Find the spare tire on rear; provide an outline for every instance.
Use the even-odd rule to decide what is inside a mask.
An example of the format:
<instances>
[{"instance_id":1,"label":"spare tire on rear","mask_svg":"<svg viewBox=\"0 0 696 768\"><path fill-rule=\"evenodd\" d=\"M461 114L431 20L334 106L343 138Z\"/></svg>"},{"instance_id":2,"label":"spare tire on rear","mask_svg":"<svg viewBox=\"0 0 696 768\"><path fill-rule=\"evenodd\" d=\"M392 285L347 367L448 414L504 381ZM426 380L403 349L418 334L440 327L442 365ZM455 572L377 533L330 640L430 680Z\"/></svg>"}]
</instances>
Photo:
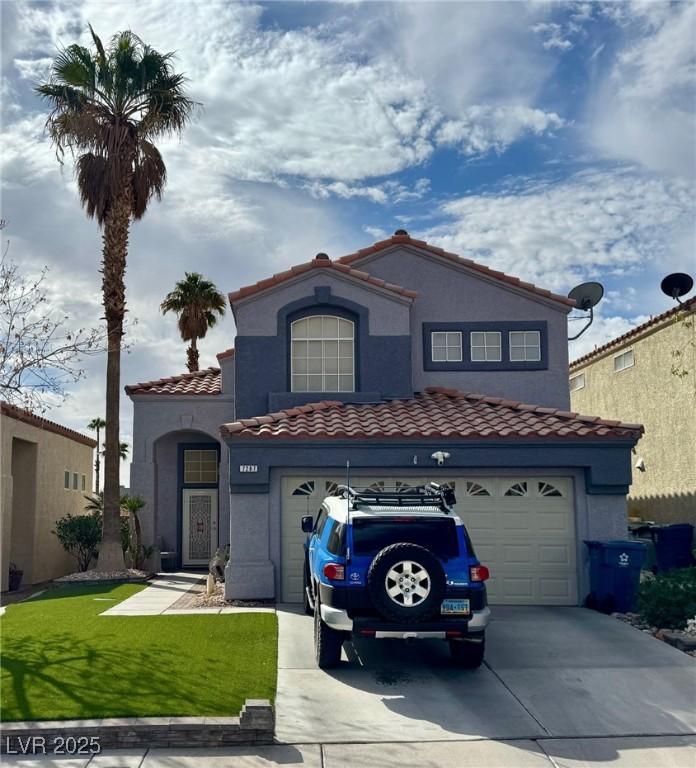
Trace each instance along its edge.
<instances>
[{"instance_id":1,"label":"spare tire on rear","mask_svg":"<svg viewBox=\"0 0 696 768\"><path fill-rule=\"evenodd\" d=\"M445 573L439 560L427 549L411 543L396 543L381 550L372 561L367 574L367 589L374 606L383 617L392 621L425 621L439 611L445 592Z\"/></svg>"}]
</instances>

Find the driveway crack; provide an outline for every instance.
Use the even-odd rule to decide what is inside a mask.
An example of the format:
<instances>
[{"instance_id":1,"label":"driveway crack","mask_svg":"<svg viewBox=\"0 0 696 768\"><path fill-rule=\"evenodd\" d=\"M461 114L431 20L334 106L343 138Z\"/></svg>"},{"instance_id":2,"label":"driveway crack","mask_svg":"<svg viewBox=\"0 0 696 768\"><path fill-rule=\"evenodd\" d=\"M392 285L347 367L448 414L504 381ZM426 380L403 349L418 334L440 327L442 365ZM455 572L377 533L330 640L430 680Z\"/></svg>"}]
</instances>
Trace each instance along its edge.
<instances>
[{"instance_id":1,"label":"driveway crack","mask_svg":"<svg viewBox=\"0 0 696 768\"><path fill-rule=\"evenodd\" d=\"M552 734L534 714L523 702L517 694L510 688L499 674L492 668L488 662L484 661L484 664L489 670L500 682L503 686L542 730L545 735L552 736Z\"/></svg>"}]
</instances>

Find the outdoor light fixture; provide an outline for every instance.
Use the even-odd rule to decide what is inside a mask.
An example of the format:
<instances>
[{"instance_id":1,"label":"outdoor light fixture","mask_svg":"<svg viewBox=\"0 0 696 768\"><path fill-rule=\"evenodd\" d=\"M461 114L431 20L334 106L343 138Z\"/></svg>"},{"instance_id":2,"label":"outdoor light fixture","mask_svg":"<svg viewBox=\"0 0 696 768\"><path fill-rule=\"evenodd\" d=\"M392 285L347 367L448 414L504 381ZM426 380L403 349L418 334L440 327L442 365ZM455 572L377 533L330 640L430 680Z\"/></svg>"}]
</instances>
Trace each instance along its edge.
<instances>
[{"instance_id":1,"label":"outdoor light fixture","mask_svg":"<svg viewBox=\"0 0 696 768\"><path fill-rule=\"evenodd\" d=\"M443 451L435 451L431 456L432 459L437 461L438 465L440 466L444 465L446 459L450 458L450 453Z\"/></svg>"}]
</instances>

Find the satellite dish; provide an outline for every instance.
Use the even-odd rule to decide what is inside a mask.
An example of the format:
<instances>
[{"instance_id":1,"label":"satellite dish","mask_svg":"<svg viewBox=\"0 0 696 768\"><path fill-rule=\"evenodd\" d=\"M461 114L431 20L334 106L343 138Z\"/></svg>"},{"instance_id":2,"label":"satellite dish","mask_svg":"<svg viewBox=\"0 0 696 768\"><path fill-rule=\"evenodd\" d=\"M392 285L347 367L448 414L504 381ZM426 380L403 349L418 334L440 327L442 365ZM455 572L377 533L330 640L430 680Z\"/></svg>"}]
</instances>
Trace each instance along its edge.
<instances>
[{"instance_id":1,"label":"satellite dish","mask_svg":"<svg viewBox=\"0 0 696 768\"><path fill-rule=\"evenodd\" d=\"M582 310L589 311L588 323L574 336L569 337L569 340L574 340L578 338L589 328L593 321L593 309L603 297L604 289L600 283L596 282L588 282L578 285L569 292L568 297L575 301L577 307Z\"/></svg>"},{"instance_id":2,"label":"satellite dish","mask_svg":"<svg viewBox=\"0 0 696 768\"><path fill-rule=\"evenodd\" d=\"M587 282L579 285L574 288L569 292L568 297L574 300L578 308L584 310L588 310L597 305L602 298L604 293L604 288L599 282Z\"/></svg>"},{"instance_id":3,"label":"satellite dish","mask_svg":"<svg viewBox=\"0 0 696 768\"><path fill-rule=\"evenodd\" d=\"M685 273L672 273L665 277L661 283L661 290L668 296L680 302L680 297L686 295L691 291L694 282L691 276Z\"/></svg>"}]
</instances>

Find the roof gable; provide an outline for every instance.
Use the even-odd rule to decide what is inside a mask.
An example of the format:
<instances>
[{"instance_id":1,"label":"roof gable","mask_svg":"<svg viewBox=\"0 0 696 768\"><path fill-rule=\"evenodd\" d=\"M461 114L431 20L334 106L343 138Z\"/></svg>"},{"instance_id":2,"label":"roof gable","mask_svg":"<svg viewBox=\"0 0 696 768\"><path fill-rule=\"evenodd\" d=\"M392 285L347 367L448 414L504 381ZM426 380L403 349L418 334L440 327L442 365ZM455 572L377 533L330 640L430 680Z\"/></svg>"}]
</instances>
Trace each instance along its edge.
<instances>
[{"instance_id":1,"label":"roof gable","mask_svg":"<svg viewBox=\"0 0 696 768\"><path fill-rule=\"evenodd\" d=\"M251 285L245 286L229 294L230 304L278 286L294 278L311 273L317 270L326 270L345 278L396 294L405 299L412 300L417 296L417 292L372 276L365 272L323 257L323 255L310 261L296 266Z\"/></svg>"},{"instance_id":2,"label":"roof gable","mask_svg":"<svg viewBox=\"0 0 696 768\"><path fill-rule=\"evenodd\" d=\"M412 238L403 230L398 230L393 236L350 254L345 255L336 261L340 264L355 266L360 262L372 258L376 255L399 246L406 246L426 256L432 256L443 259L451 264L470 271L487 279L497 281L507 287L531 294L536 298L560 304L567 311L576 307L575 301L567 297L552 292L520 279L458 255L423 241Z\"/></svg>"}]
</instances>

